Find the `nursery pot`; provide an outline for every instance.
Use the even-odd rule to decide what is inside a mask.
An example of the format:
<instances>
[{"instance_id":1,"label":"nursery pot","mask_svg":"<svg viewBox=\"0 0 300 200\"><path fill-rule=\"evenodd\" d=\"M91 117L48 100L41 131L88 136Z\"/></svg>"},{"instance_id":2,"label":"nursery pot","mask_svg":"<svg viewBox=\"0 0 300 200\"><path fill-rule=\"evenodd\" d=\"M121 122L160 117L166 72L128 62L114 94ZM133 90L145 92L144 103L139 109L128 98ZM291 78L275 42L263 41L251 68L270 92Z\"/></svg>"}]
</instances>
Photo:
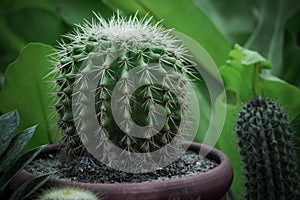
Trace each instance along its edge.
<instances>
[{"instance_id":1,"label":"nursery pot","mask_svg":"<svg viewBox=\"0 0 300 200\"><path fill-rule=\"evenodd\" d=\"M111 200L166 200L170 199L181 200L216 200L220 199L224 200L226 197L226 193L229 189L233 179L233 169L227 156L222 152L214 148L213 148L206 157L215 161L220 164L216 167L206 172L191 176L175 179L156 182L126 183L115 183L111 184L97 183L91 183L69 182L51 179L43 187L51 186L49 187L72 186L79 187L87 189L104 198L100 199ZM35 176L24 169L11 181L10 186L12 190L16 190L20 185L30 178ZM59 149L59 145L55 144L56 145L48 145L41 153L41 155L50 153L55 154ZM208 149L209 147L205 145L197 143L192 143L189 149L198 153L200 147Z\"/></svg>"}]
</instances>

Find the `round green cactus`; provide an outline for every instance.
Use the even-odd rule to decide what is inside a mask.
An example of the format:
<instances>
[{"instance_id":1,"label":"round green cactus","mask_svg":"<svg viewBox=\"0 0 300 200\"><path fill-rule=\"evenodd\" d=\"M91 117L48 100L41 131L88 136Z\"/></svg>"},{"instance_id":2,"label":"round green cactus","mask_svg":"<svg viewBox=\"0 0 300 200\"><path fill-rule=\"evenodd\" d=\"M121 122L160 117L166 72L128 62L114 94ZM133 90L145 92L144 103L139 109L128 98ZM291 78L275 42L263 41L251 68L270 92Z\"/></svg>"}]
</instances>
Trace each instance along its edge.
<instances>
[{"instance_id":1,"label":"round green cactus","mask_svg":"<svg viewBox=\"0 0 300 200\"><path fill-rule=\"evenodd\" d=\"M262 97L258 97L244 104L243 109L238 113L237 127L236 131L238 138L238 143L240 150L240 154L244 163L245 173L246 200L281 199L297 199L299 184L298 185L299 180L297 170L296 152L293 142L293 131L286 115L281 107L275 102Z\"/></svg>"},{"instance_id":2,"label":"round green cactus","mask_svg":"<svg viewBox=\"0 0 300 200\"><path fill-rule=\"evenodd\" d=\"M38 200L99 200L98 197L91 192L80 188L67 187L63 187L61 188L53 188L44 192L41 196L39 196Z\"/></svg>"},{"instance_id":3,"label":"round green cactus","mask_svg":"<svg viewBox=\"0 0 300 200\"><path fill-rule=\"evenodd\" d=\"M58 90L57 95L59 99L55 107L60 116L58 125L63 134L64 152L68 155L83 155L87 152L75 127L72 105L78 102L72 102L72 96L76 80L84 77L83 73L93 74L91 79L97 79L98 81L95 93L95 103L94 107L99 125L99 132L104 135L117 146L129 152L143 153L156 151L173 140L175 136L180 135L179 127L181 123L188 123L188 119L182 115L189 112L188 105L186 83L196 75L194 64L190 61L187 51L183 44L171 34L171 30L166 30L158 23L151 25L151 18L140 19L136 16L124 18L117 15L106 21L96 14L97 20L79 25L73 33L65 35L66 40L60 43L57 54L59 58L55 62L56 67L55 72L60 73L56 81ZM118 88L117 97L117 110L113 111L112 98L115 88ZM136 130L138 126L143 127L145 131L138 134L128 134L128 132ZM92 89L83 85L77 90L84 98L84 91ZM128 89L132 88L133 79L139 82L135 91L131 93ZM96 133L84 132L80 135L88 136ZM82 115L87 115L91 112L87 110L81 112ZM158 76L163 83L156 82ZM128 119L132 119L134 123L130 123ZM77 106L83 102L81 99ZM163 113L165 117L159 117Z\"/></svg>"}]
</instances>

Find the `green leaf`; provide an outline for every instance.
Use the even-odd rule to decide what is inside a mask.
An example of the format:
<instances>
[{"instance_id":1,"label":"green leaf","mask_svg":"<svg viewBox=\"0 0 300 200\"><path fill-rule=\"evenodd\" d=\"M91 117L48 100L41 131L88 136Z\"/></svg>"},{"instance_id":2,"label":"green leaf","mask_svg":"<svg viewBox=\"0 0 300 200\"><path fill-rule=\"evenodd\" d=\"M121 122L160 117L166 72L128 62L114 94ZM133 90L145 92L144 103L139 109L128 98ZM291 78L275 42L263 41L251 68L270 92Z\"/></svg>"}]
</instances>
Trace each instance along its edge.
<instances>
[{"instance_id":1,"label":"green leaf","mask_svg":"<svg viewBox=\"0 0 300 200\"><path fill-rule=\"evenodd\" d=\"M250 49L252 49L259 52L271 62L273 66L272 73L277 76L281 74L283 70L283 48L284 30L285 24L288 18L300 8L300 0L280 0L275 3L273 0L264 0L261 4L259 15L259 19L256 27L251 36L247 42L245 46Z\"/></svg>"},{"instance_id":2,"label":"green leaf","mask_svg":"<svg viewBox=\"0 0 300 200\"><path fill-rule=\"evenodd\" d=\"M261 74L262 82L261 81L262 86L264 95L272 98L280 103L288 114L290 118L290 120L293 120L296 116L300 114L300 89L284 81L267 74ZM300 137L300 132L299 135Z\"/></svg>"},{"instance_id":3,"label":"green leaf","mask_svg":"<svg viewBox=\"0 0 300 200\"><path fill-rule=\"evenodd\" d=\"M84 19L91 21L91 20L94 15L93 16L93 11L102 15L102 17L107 18L111 17L113 12L112 11L102 0L84 0L86 1L78 0L54 0L55 8L56 6L57 11L60 15L69 25L73 25L75 23L82 23Z\"/></svg>"},{"instance_id":4,"label":"green leaf","mask_svg":"<svg viewBox=\"0 0 300 200\"><path fill-rule=\"evenodd\" d=\"M38 175L22 184L12 195L9 200L20 200L24 199L28 197L32 194L46 182L48 181L51 176L51 174L45 174L43 175Z\"/></svg>"},{"instance_id":5,"label":"green leaf","mask_svg":"<svg viewBox=\"0 0 300 200\"><path fill-rule=\"evenodd\" d=\"M282 72L281 77L288 82L298 86L299 88L300 86L299 72L300 60L300 19L299 21L300 15L300 9L298 12L288 19L286 26L287 27L287 31L285 32L284 51L284 62L283 64L284 68Z\"/></svg>"},{"instance_id":6,"label":"green leaf","mask_svg":"<svg viewBox=\"0 0 300 200\"><path fill-rule=\"evenodd\" d=\"M9 63L16 59L19 51L29 42L42 42L50 44L55 44L57 39L69 28L64 22L58 15L55 10L53 5L52 0L28 0L24 1L16 0L1 0L0 15L0 44L1 42L0 50L1 54L0 63L0 71L4 71Z\"/></svg>"},{"instance_id":7,"label":"green leaf","mask_svg":"<svg viewBox=\"0 0 300 200\"><path fill-rule=\"evenodd\" d=\"M143 12L149 13L150 16L153 15L156 21L163 20L162 23L168 28L175 28L176 31L181 32L196 40L199 44L203 46L213 59L218 66L222 65L227 57L227 54L230 50L230 46L222 34L218 31L214 25L207 17L203 12L194 5L193 0L163 0L165 1L157 0L135 0L121 1L113 0L112 3L116 6L121 9L124 7L125 10L128 10L128 6L124 5L128 3L131 4L135 4L134 9L138 8ZM132 10L131 12L136 12L136 10Z\"/></svg>"},{"instance_id":8,"label":"green leaf","mask_svg":"<svg viewBox=\"0 0 300 200\"><path fill-rule=\"evenodd\" d=\"M3 89L0 94L0 112L4 113L17 108L22 120L20 124L19 131L38 123L38 127L32 139L29 144L28 148L51 142L56 132L54 128L56 121L55 117L51 116L53 112L52 104L55 99L55 95L50 96L51 86L50 82L53 82L54 78L50 76L44 77L50 72L50 68L49 55L55 52L51 46L37 43L31 43L22 49L18 58L16 61L9 65L5 75L5 84Z\"/></svg>"},{"instance_id":9,"label":"green leaf","mask_svg":"<svg viewBox=\"0 0 300 200\"><path fill-rule=\"evenodd\" d=\"M4 76L0 71L0 92L3 86L4 80ZM1 60L0 63L2 62Z\"/></svg>"},{"instance_id":10,"label":"green leaf","mask_svg":"<svg viewBox=\"0 0 300 200\"><path fill-rule=\"evenodd\" d=\"M121 0L108 0L110 1L106 1L105 3L114 10L118 10L122 13L123 12L129 15L132 15L135 14L138 10L139 14L143 15L148 14L139 6L141 5L137 4L135 0L119 1Z\"/></svg>"},{"instance_id":11,"label":"green leaf","mask_svg":"<svg viewBox=\"0 0 300 200\"><path fill-rule=\"evenodd\" d=\"M20 119L18 114L17 111L11 111L11 112L4 114L0 116L0 136L1 134L0 141L0 154L1 158L4 151L6 150L10 143L19 125ZM0 170L1 172L1 168L0 166Z\"/></svg>"},{"instance_id":12,"label":"green leaf","mask_svg":"<svg viewBox=\"0 0 300 200\"><path fill-rule=\"evenodd\" d=\"M195 5L203 11L213 22L221 33L233 44L237 43L244 44L247 40L251 34L254 28L257 21L257 16L258 2L257 0L249 1L244 1L228 0L224 1L216 0L194 0Z\"/></svg>"},{"instance_id":13,"label":"green leaf","mask_svg":"<svg viewBox=\"0 0 300 200\"><path fill-rule=\"evenodd\" d=\"M41 152L44 147L45 146L42 146L35 148L27 152L19 158L13 167L12 167L0 177L0 193L1 193L12 179L26 166Z\"/></svg>"},{"instance_id":14,"label":"green leaf","mask_svg":"<svg viewBox=\"0 0 300 200\"><path fill-rule=\"evenodd\" d=\"M8 12L11 10L16 10L30 7L43 8L54 11L53 5L52 4L52 0L29 0L25 1L15 0L1 0L1 2L3 6L3 12Z\"/></svg>"},{"instance_id":15,"label":"green leaf","mask_svg":"<svg viewBox=\"0 0 300 200\"><path fill-rule=\"evenodd\" d=\"M257 53L246 49L239 46L240 45L235 45L235 49L230 52L230 59L225 65L221 67L220 71L222 75L227 92L228 90L236 94L237 100L236 106L239 106L242 102L246 101L255 96L262 95L267 96L282 103L286 108L289 113L289 115L292 119L300 113L300 90L294 86L289 84L282 80L269 74L265 73L259 73L264 69L270 69L271 66L267 60Z\"/></svg>"},{"instance_id":16,"label":"green leaf","mask_svg":"<svg viewBox=\"0 0 300 200\"><path fill-rule=\"evenodd\" d=\"M300 46L299 41L300 24L299 18L300 16L300 8L297 12L290 17L288 19L286 23L286 29L291 33L293 38L296 40L298 39L298 46Z\"/></svg>"},{"instance_id":17,"label":"green leaf","mask_svg":"<svg viewBox=\"0 0 300 200\"><path fill-rule=\"evenodd\" d=\"M271 66L270 63L263 57L258 53L254 51L249 50L244 48L242 48L242 53L243 55L241 60L241 64L246 65L252 65L258 63L260 63L262 66L262 68L269 68L270 70Z\"/></svg>"},{"instance_id":18,"label":"green leaf","mask_svg":"<svg viewBox=\"0 0 300 200\"><path fill-rule=\"evenodd\" d=\"M232 192L233 190L234 199L244 199L244 170L237 143L237 137L234 131L235 131L235 123L238 110L239 112L239 107L235 105L226 104L221 100L223 99L219 99L218 103L222 106L226 107L226 113L225 122L223 127L222 132L218 141L219 147L229 158L233 167L234 173L234 179L231 188Z\"/></svg>"},{"instance_id":19,"label":"green leaf","mask_svg":"<svg viewBox=\"0 0 300 200\"><path fill-rule=\"evenodd\" d=\"M15 160L18 155L27 144L32 137L36 128L36 126L33 126L23 131L15 136L12 140L7 149L1 157L0 160L0 171L3 171L7 166L11 165L11 162Z\"/></svg>"},{"instance_id":20,"label":"green leaf","mask_svg":"<svg viewBox=\"0 0 300 200\"><path fill-rule=\"evenodd\" d=\"M56 42L60 37L67 29L65 25L58 15L52 11L44 8L26 7L19 10L12 10L5 15L4 17L6 28L13 32L18 38L22 38L23 41L30 42L41 42L49 44L56 44Z\"/></svg>"},{"instance_id":21,"label":"green leaf","mask_svg":"<svg viewBox=\"0 0 300 200\"><path fill-rule=\"evenodd\" d=\"M253 82L258 82L259 76L259 72L263 69L268 69L272 66L262 57L257 53L246 49L239 46L240 45L235 45L235 48L229 53L230 59L225 65L220 68L220 70L226 89L227 97L236 99L235 104L238 105L241 101L245 101L255 94L259 89L257 84L253 84ZM248 65L241 64L243 63Z\"/></svg>"},{"instance_id":22,"label":"green leaf","mask_svg":"<svg viewBox=\"0 0 300 200\"><path fill-rule=\"evenodd\" d=\"M186 35L177 31L173 31L174 35L183 42L183 43L187 48L193 62L196 63L196 67L197 73L195 73L198 79L192 81L192 85L194 86L194 90L197 96L200 114L199 126L195 140L208 145L214 146L217 139L214 142L214 138L220 137L214 133L219 132L215 130L221 129L216 122L212 127L211 121L218 122L222 123L222 119L216 119L217 117L225 115L225 109L218 107L211 108L215 101L214 97L218 97L223 90L223 82L217 66L214 61L209 55L203 47L194 40ZM218 115L214 115L213 112L218 113ZM208 137L213 135L213 137Z\"/></svg>"}]
</instances>

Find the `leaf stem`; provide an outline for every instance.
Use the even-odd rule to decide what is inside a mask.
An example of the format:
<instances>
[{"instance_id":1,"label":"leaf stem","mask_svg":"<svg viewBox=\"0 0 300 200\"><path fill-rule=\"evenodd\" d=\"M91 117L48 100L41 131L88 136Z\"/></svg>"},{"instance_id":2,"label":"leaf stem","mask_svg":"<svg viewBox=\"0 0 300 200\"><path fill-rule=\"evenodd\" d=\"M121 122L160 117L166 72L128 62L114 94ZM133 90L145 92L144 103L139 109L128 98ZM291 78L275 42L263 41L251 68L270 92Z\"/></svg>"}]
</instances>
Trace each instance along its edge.
<instances>
[{"instance_id":1,"label":"leaf stem","mask_svg":"<svg viewBox=\"0 0 300 200\"><path fill-rule=\"evenodd\" d=\"M252 93L253 97L257 97L258 93L257 94L258 90L257 92L258 88L256 87L258 87L257 82L257 76L259 76L259 71L258 73L260 63L259 65L259 63L255 63L254 66L252 78Z\"/></svg>"}]
</instances>

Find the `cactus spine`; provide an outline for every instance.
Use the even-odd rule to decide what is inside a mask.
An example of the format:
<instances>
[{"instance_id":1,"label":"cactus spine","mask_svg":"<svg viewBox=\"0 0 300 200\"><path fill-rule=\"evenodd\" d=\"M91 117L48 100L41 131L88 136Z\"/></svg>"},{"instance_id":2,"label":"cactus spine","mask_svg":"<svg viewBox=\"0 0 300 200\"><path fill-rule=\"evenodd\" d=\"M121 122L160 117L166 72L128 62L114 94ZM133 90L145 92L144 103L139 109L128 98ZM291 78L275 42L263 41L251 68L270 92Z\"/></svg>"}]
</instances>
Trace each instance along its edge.
<instances>
[{"instance_id":1,"label":"cactus spine","mask_svg":"<svg viewBox=\"0 0 300 200\"><path fill-rule=\"evenodd\" d=\"M92 192L79 188L65 187L61 187L63 188L51 188L51 189L46 191L40 196L39 196L38 200L98 200L97 196L92 193Z\"/></svg>"},{"instance_id":2,"label":"cactus spine","mask_svg":"<svg viewBox=\"0 0 300 200\"><path fill-rule=\"evenodd\" d=\"M296 154L293 142L293 132L289 123L287 115L284 113L282 108L275 102L261 97L253 98L250 102L245 103L238 115L237 126L236 132L238 137L238 143L245 170L245 176L246 200L297 199L298 181Z\"/></svg>"},{"instance_id":3,"label":"cactus spine","mask_svg":"<svg viewBox=\"0 0 300 200\"><path fill-rule=\"evenodd\" d=\"M87 66L82 70L89 71L94 70L96 78L100 78L96 92L95 108L101 130L101 134L105 134L113 143L130 152L151 152L157 150L171 141L178 132L178 127L182 118L181 113L188 106L184 103L179 105L180 98L184 99L186 91L182 88L187 79L191 77L193 65L187 57L186 48L167 30L163 29L159 23L151 25L151 18L138 19L136 15L126 20L118 14L108 21L96 15L97 20L79 25L73 33L65 35L68 42L62 41L58 48L59 59L55 61L56 68L54 71L60 73L56 81L58 101L55 107L60 117L58 125L62 132L64 148L67 155L79 156L87 152L76 132L72 112L72 94L75 78L81 65L89 59L91 55L101 57L105 63L101 66ZM126 122L130 116L136 124L148 127L149 132L153 131L153 124L157 123L153 109L156 103L163 107L167 117L163 126L157 135L149 135L143 138L128 135L118 127L112 115L111 102L112 92L118 81L123 86L120 90L124 94L122 99L128 99L127 86L130 82L128 71L137 67L141 68L136 73L143 83L133 94L129 102L125 102L120 109L120 116L123 120L125 129L132 129ZM168 87L156 84L153 72L161 74ZM170 67L183 76L169 76L164 66ZM178 93L171 92L170 87L175 88ZM112 52L118 52L118 56L114 56ZM156 66L151 68L152 64Z\"/></svg>"}]
</instances>

